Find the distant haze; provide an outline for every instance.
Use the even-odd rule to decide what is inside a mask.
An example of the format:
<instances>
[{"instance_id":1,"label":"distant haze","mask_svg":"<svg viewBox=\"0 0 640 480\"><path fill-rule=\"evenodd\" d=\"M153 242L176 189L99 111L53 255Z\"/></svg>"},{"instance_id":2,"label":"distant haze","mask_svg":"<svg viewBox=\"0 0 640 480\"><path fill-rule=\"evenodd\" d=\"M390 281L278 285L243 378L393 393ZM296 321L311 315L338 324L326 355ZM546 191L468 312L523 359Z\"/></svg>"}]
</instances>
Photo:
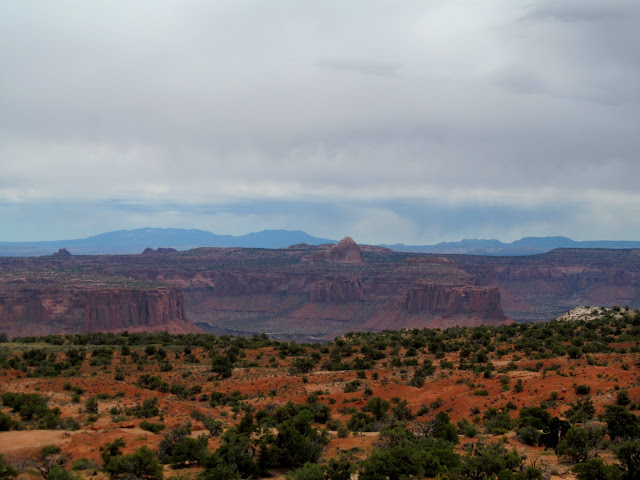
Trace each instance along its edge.
<instances>
[{"instance_id":1,"label":"distant haze","mask_svg":"<svg viewBox=\"0 0 640 480\"><path fill-rule=\"evenodd\" d=\"M336 240L349 233L361 243L422 245L468 238L498 238L507 243L528 236L566 236L577 240L640 239L640 6L637 0L489 0L475 3L461 0L365 1L143 0L134 2L118 0L36 2L25 0L0 2L0 242L89 237L107 231L151 227L194 228L237 235L269 229L301 230Z\"/></svg>"},{"instance_id":2,"label":"distant haze","mask_svg":"<svg viewBox=\"0 0 640 480\"><path fill-rule=\"evenodd\" d=\"M144 228L140 229L108 232L82 239L68 239L51 241L13 242L0 242L0 256L29 256L52 255L62 248L75 255L118 254L138 254L147 249L168 248L179 250L186 250L202 247L233 247L278 249L302 244L317 245L337 243L337 240L311 236L304 231L266 230L238 236L217 234L197 229L178 229ZM585 248L634 249L640 248L640 241L596 241L578 242L565 237L527 237L511 243L504 243L498 240L468 239L457 242L445 242L432 245L382 245L393 250L405 252L445 254L461 254L503 256L532 255L546 252L558 248Z\"/></svg>"}]
</instances>

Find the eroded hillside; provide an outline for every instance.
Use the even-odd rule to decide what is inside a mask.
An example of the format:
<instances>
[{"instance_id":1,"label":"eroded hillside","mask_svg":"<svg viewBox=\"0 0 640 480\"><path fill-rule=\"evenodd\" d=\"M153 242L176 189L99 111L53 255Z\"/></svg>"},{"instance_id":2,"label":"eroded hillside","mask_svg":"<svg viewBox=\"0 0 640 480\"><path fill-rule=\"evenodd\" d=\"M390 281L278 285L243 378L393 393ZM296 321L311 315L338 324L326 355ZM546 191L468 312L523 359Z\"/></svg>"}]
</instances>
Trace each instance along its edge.
<instances>
[{"instance_id":1,"label":"eroded hillside","mask_svg":"<svg viewBox=\"0 0 640 480\"><path fill-rule=\"evenodd\" d=\"M359 247L349 237L334 246L313 247L302 245L280 250L203 248L182 252L149 249L139 255L99 256L64 256L0 259L0 318L5 332L12 336L36 333L35 326L43 325L42 333L133 330L138 327L163 328L177 333L202 329L216 333L254 334L264 332L286 338L325 339L354 330L374 330L462 325L498 324L506 322L498 289L477 285L474 277L458 268L452 260L395 252L377 247Z\"/></svg>"}]
</instances>

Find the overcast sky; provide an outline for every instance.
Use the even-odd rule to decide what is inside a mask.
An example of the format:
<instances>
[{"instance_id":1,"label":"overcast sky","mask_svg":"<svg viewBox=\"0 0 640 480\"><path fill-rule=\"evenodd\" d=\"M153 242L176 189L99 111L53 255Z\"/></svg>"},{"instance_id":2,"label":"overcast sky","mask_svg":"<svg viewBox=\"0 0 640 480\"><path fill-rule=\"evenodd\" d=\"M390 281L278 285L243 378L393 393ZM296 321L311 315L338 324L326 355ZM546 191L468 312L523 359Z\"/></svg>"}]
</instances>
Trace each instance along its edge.
<instances>
[{"instance_id":1,"label":"overcast sky","mask_svg":"<svg viewBox=\"0 0 640 480\"><path fill-rule=\"evenodd\" d=\"M314 235L338 239L349 234L359 242L422 244L470 238L497 238L508 242L524 236L567 235L577 240L604 239L640 240L640 3L636 0L496 0L338 1L262 0L34 1L0 2L0 241L78 238L122 228L159 227L199 228L222 234L242 234L267 228L302 229Z\"/></svg>"}]
</instances>

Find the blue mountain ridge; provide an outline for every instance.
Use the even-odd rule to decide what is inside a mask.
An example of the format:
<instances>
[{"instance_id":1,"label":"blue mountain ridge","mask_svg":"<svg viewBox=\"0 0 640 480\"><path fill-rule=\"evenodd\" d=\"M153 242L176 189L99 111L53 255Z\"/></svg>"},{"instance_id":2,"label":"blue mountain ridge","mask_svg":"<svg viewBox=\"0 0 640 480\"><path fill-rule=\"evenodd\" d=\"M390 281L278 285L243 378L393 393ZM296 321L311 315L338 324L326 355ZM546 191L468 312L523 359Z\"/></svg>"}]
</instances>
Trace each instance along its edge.
<instances>
[{"instance_id":1,"label":"blue mountain ridge","mask_svg":"<svg viewBox=\"0 0 640 480\"><path fill-rule=\"evenodd\" d=\"M302 231L276 230L265 230L238 236L228 235L218 235L207 231L196 229L162 228L141 228L141 229L113 231L81 239L62 240L39 242L0 242L0 256L26 256L49 255L64 247L72 254L123 254L140 253L146 248L174 248L178 250L185 250L201 247L283 248L296 244L305 243L311 245L335 243L338 241L312 236Z\"/></svg>"},{"instance_id":2,"label":"blue mountain ridge","mask_svg":"<svg viewBox=\"0 0 640 480\"><path fill-rule=\"evenodd\" d=\"M178 250L185 250L202 247L283 248L302 243L311 245L334 244L336 240L312 236L301 230L265 230L237 236L231 235L220 235L197 229L167 228L142 228L138 229L111 231L82 239L24 242L0 242L0 256L27 256L50 255L63 247L73 254L127 254L140 253L146 248L174 248ZM443 242L432 245L407 245L401 244L379 245L400 252L447 254L465 254L499 256L529 255L543 253L558 248L640 248L640 241L577 241L561 236L551 237L525 237L510 243L504 243L496 239L466 239L456 242Z\"/></svg>"}]
</instances>

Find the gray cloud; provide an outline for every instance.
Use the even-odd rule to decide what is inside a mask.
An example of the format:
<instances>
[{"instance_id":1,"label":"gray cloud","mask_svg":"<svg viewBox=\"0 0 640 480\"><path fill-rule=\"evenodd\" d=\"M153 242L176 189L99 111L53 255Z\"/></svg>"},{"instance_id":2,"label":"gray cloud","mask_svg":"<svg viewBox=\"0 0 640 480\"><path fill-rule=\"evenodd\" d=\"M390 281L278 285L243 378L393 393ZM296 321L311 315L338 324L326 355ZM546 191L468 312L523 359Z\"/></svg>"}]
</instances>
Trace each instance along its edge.
<instances>
[{"instance_id":1,"label":"gray cloud","mask_svg":"<svg viewBox=\"0 0 640 480\"><path fill-rule=\"evenodd\" d=\"M365 60L341 59L336 58L334 59L325 59L315 62L318 67L348 72L354 72L367 75L382 76L393 76L397 74L400 68L400 64L392 62L388 62Z\"/></svg>"},{"instance_id":2,"label":"gray cloud","mask_svg":"<svg viewBox=\"0 0 640 480\"><path fill-rule=\"evenodd\" d=\"M47 214L57 221L56 232L97 233L109 227L194 225L221 233L241 233L262 228L306 228L318 235L335 235L356 226L365 240L414 243L484 235L510 240L514 235L559 234L585 238L628 238L640 236L640 222L631 218L640 202L637 186L640 120L640 6L632 1L494 1L478 3L440 0L407 2L315 2L201 1L177 2L4 3L0 7L0 201L8 214L0 216L0 231L14 239L37 233L46 205L60 205ZM75 204L93 205L94 214L82 219L72 210ZM112 205L140 205L137 211L116 208ZM260 205L272 208L255 214L246 212ZM437 223L430 220L439 211L446 212ZM6 219L22 217L23 227Z\"/></svg>"}]
</instances>

